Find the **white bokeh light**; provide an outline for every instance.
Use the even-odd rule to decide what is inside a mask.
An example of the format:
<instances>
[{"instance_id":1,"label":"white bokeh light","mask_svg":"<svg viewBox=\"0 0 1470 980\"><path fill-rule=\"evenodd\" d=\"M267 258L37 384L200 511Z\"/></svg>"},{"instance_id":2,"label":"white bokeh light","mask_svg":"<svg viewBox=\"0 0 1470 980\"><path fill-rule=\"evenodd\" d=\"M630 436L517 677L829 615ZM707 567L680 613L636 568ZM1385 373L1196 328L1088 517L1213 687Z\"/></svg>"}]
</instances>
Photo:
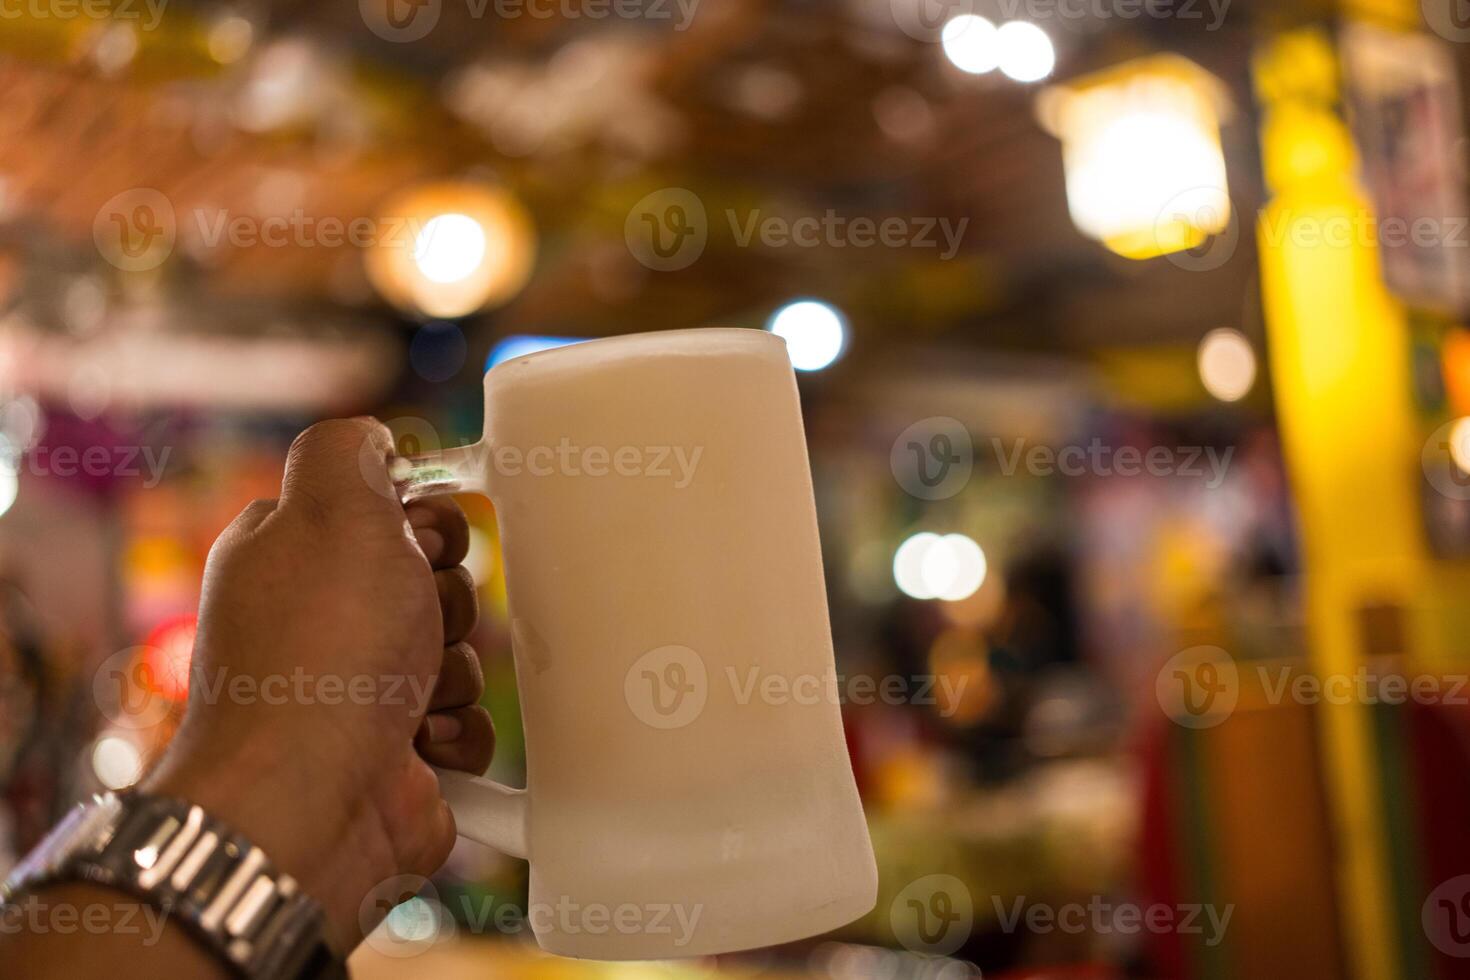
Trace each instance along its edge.
<instances>
[{"instance_id":1,"label":"white bokeh light","mask_svg":"<svg viewBox=\"0 0 1470 980\"><path fill-rule=\"evenodd\" d=\"M896 551L893 563L894 580L900 590L913 598L922 599L932 598L933 594L926 589L923 565L926 553L939 536L930 532L920 532L905 540Z\"/></svg>"},{"instance_id":2,"label":"white bokeh light","mask_svg":"<svg viewBox=\"0 0 1470 980\"><path fill-rule=\"evenodd\" d=\"M1034 82L1045 78L1051 74L1055 66L1055 50L1050 38L1040 27L1025 21L1012 21L1004 24L998 29L996 38L999 66L1004 75L1018 82Z\"/></svg>"},{"instance_id":3,"label":"white bokeh light","mask_svg":"<svg viewBox=\"0 0 1470 980\"><path fill-rule=\"evenodd\" d=\"M893 568L895 582L901 591L916 599L962 600L974 594L984 582L988 565L983 551L977 543L963 534L938 535L930 532L920 532L905 540L895 553Z\"/></svg>"},{"instance_id":4,"label":"white bokeh light","mask_svg":"<svg viewBox=\"0 0 1470 980\"><path fill-rule=\"evenodd\" d=\"M468 278L478 270L485 259L487 242L485 232L479 223L466 214L452 213L439 215L430 219L415 237L413 258L422 275L431 282L442 284L459 282Z\"/></svg>"},{"instance_id":5,"label":"white bokeh light","mask_svg":"<svg viewBox=\"0 0 1470 980\"><path fill-rule=\"evenodd\" d=\"M961 14L948 21L942 29L941 41L945 55L955 67L969 74L983 74L993 70L999 65L999 41L998 30L992 22L981 16L970 14Z\"/></svg>"},{"instance_id":6,"label":"white bokeh light","mask_svg":"<svg viewBox=\"0 0 1470 980\"><path fill-rule=\"evenodd\" d=\"M816 371L829 366L842 354L846 340L846 323L841 314L829 304L812 300L792 302L778 310L769 321L767 329L786 341L792 366L801 371Z\"/></svg>"},{"instance_id":7,"label":"white bokeh light","mask_svg":"<svg viewBox=\"0 0 1470 980\"><path fill-rule=\"evenodd\" d=\"M1197 359L1201 381L1210 394L1221 401L1234 402L1245 396L1253 386L1257 371L1256 355L1248 339L1238 331L1230 328L1218 328L1207 333L1199 345Z\"/></svg>"},{"instance_id":8,"label":"white bokeh light","mask_svg":"<svg viewBox=\"0 0 1470 980\"><path fill-rule=\"evenodd\" d=\"M105 735L97 740L93 748L91 760L93 770L99 781L108 789L121 790L133 785L141 777L143 765L140 751L130 740L118 735Z\"/></svg>"},{"instance_id":9,"label":"white bokeh light","mask_svg":"<svg viewBox=\"0 0 1470 980\"><path fill-rule=\"evenodd\" d=\"M17 499L19 487L19 471L21 464L20 449L4 436L0 434L0 517L9 511Z\"/></svg>"}]
</instances>

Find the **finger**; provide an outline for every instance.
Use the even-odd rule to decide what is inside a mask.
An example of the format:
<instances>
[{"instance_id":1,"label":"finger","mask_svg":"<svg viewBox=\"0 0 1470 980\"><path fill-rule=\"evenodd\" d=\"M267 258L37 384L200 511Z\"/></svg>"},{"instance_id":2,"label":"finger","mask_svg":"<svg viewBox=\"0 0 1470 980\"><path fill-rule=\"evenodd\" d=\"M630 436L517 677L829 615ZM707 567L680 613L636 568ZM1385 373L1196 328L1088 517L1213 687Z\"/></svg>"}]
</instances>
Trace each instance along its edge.
<instances>
[{"instance_id":1,"label":"finger","mask_svg":"<svg viewBox=\"0 0 1470 980\"><path fill-rule=\"evenodd\" d=\"M463 565L434 572L443 618L445 644L453 644L467 637L476 625L478 618L478 601L472 577Z\"/></svg>"},{"instance_id":2,"label":"finger","mask_svg":"<svg viewBox=\"0 0 1470 980\"><path fill-rule=\"evenodd\" d=\"M469 525L463 510L451 496L438 496L419 499L405 506L405 514L415 538L433 569L448 569L462 563L468 553L469 541Z\"/></svg>"},{"instance_id":3,"label":"finger","mask_svg":"<svg viewBox=\"0 0 1470 980\"><path fill-rule=\"evenodd\" d=\"M408 770L410 775L408 779L411 806L409 823L400 825L406 829L401 838L408 842L404 863L405 873L426 877L436 872L447 859L455 841L455 826L453 816L438 787L438 778L421 757L416 759L410 754Z\"/></svg>"},{"instance_id":4,"label":"finger","mask_svg":"<svg viewBox=\"0 0 1470 980\"><path fill-rule=\"evenodd\" d=\"M317 423L300 434L289 449L282 486L281 507L305 513L323 522L336 517L359 518L369 515L389 516L400 522L403 515L388 474L387 459L392 449L391 434L386 427L374 419L354 418Z\"/></svg>"},{"instance_id":5,"label":"finger","mask_svg":"<svg viewBox=\"0 0 1470 980\"><path fill-rule=\"evenodd\" d=\"M493 757L495 738L493 723L489 712L481 706L473 705L428 714L416 738L416 745L421 758L435 766L478 774L482 774L488 767Z\"/></svg>"},{"instance_id":6,"label":"finger","mask_svg":"<svg viewBox=\"0 0 1470 980\"><path fill-rule=\"evenodd\" d=\"M435 711L477 704L484 692L484 678L479 658L473 647L467 643L459 642L445 649L443 662L430 699L430 710Z\"/></svg>"}]
</instances>

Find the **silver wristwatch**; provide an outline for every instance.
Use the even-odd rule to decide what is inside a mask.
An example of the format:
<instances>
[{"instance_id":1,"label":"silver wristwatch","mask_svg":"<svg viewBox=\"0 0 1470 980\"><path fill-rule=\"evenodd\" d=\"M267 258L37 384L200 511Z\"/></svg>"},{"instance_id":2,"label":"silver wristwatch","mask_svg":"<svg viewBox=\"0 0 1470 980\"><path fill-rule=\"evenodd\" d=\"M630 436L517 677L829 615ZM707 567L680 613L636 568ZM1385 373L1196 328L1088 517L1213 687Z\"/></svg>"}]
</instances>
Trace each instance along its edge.
<instances>
[{"instance_id":1,"label":"silver wristwatch","mask_svg":"<svg viewBox=\"0 0 1470 980\"><path fill-rule=\"evenodd\" d=\"M16 867L0 889L0 901L11 903L43 886L61 881L84 881L115 887L155 906L180 923L243 976L255 980L287 980L346 977L345 969L324 941L324 916L317 902L300 891L293 877L276 871L261 850L193 804L171 798L137 793L108 794L79 805Z\"/></svg>"}]
</instances>

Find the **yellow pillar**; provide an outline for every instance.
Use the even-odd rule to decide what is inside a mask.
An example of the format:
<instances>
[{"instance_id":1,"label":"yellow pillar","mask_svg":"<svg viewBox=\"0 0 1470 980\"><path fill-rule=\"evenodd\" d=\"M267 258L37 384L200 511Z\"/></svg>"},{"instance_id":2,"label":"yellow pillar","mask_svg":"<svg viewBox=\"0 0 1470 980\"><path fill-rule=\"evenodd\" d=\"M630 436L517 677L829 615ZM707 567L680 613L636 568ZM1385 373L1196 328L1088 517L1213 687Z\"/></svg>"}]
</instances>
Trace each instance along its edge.
<instances>
[{"instance_id":1,"label":"yellow pillar","mask_svg":"<svg viewBox=\"0 0 1470 980\"><path fill-rule=\"evenodd\" d=\"M1370 202L1355 181L1353 143L1339 111L1335 52L1327 34L1306 28L1277 36L1259 50L1254 71L1262 114L1261 139L1270 198L1257 227L1270 362L1285 455L1301 524L1309 644L1318 675L1352 674L1364 661L1363 610L1387 605L1409 610L1426 580L1428 567L1414 476L1420 449L1410 390L1409 340L1404 312L1384 288ZM1349 957L1363 980L1392 980L1402 974L1380 788L1381 768L1368 707L1360 704L1321 706L1327 783L1339 857L1338 875Z\"/></svg>"}]
</instances>

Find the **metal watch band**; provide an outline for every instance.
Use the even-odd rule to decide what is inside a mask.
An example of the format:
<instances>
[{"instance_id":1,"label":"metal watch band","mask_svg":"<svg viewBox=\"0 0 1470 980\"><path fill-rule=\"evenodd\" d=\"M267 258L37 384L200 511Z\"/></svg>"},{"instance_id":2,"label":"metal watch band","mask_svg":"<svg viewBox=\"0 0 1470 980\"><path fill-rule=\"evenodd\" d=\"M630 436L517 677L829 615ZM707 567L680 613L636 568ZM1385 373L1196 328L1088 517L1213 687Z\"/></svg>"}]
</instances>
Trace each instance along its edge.
<instances>
[{"instance_id":1,"label":"metal watch band","mask_svg":"<svg viewBox=\"0 0 1470 980\"><path fill-rule=\"evenodd\" d=\"M246 978L253 980L287 980L346 977L345 969L324 942L324 916L317 902L301 892L293 877L276 871L263 851L192 803L170 798L136 793L108 794L78 805L13 871L0 890L0 901L11 902L41 886L60 881L88 881L120 889L150 903L176 919Z\"/></svg>"}]
</instances>

